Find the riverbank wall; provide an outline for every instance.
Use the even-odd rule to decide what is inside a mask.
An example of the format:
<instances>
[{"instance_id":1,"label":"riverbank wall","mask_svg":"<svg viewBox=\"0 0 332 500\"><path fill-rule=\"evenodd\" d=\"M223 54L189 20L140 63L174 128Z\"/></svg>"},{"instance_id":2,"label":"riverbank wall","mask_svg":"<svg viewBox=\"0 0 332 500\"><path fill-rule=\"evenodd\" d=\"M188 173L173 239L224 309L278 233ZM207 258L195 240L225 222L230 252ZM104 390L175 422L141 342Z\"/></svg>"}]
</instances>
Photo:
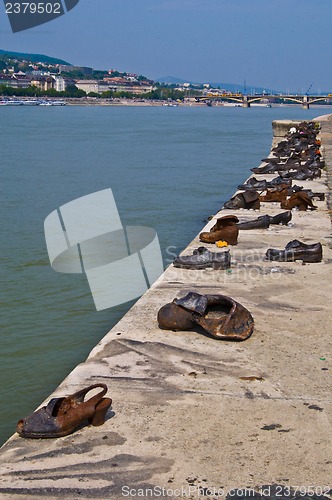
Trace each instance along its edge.
<instances>
[{"instance_id":1,"label":"riverbank wall","mask_svg":"<svg viewBox=\"0 0 332 500\"><path fill-rule=\"evenodd\" d=\"M330 212L326 201L314 201L318 208L315 212L294 212L290 225L239 232L238 245L231 247L232 265L230 270L184 270L169 266L163 274L91 352L86 361L76 367L49 398L67 395L95 383L106 383L114 403L106 421L101 427L84 426L71 435L49 440L24 439L15 434L0 449L0 498L97 499L202 497L219 498L288 498L298 493L304 498L330 494L331 462L331 340L330 336L332 287L331 272L332 261ZM252 336L244 342L219 341L197 331L176 332L161 330L157 323L157 313L161 306L190 292L227 295L244 305L254 317L255 327ZM263 260L267 248L283 248L293 238L310 244L319 241L323 244L323 261L318 263L302 265L301 261L277 263ZM332 168L332 115L318 117L326 170L318 180L300 182L305 187L328 194ZM260 211L242 210L220 210L204 229L209 230L218 217L229 214L237 215L242 222L264 214L274 215L282 211L278 203L262 203ZM274 123L274 142L280 141L288 125ZM201 243L197 235L182 254L191 254ZM254 176L270 180L273 176ZM209 245L209 250L218 251L217 247Z\"/></svg>"}]
</instances>

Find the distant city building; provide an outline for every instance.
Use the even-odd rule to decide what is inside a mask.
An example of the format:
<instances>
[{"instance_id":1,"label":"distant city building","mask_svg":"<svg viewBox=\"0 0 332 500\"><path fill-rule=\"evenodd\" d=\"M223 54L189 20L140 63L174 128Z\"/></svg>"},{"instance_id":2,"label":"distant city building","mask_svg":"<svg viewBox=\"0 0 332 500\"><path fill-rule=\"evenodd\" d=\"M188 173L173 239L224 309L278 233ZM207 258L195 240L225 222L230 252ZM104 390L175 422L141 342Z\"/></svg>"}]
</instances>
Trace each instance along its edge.
<instances>
[{"instance_id":1,"label":"distant city building","mask_svg":"<svg viewBox=\"0 0 332 500\"><path fill-rule=\"evenodd\" d=\"M93 73L93 68L87 67L76 66L68 65L59 65L58 67L59 73L66 72L68 72L79 71L85 75L92 75Z\"/></svg>"},{"instance_id":2,"label":"distant city building","mask_svg":"<svg viewBox=\"0 0 332 500\"><path fill-rule=\"evenodd\" d=\"M227 92L225 89L208 88L205 88L203 91L203 95L210 96L220 96L228 93Z\"/></svg>"},{"instance_id":3,"label":"distant city building","mask_svg":"<svg viewBox=\"0 0 332 500\"><path fill-rule=\"evenodd\" d=\"M114 92L128 92L130 93L139 95L147 93L153 91L155 87L152 85L144 85L136 84L129 82L128 82L124 84L109 84L109 90L113 91Z\"/></svg>"},{"instance_id":4,"label":"distant city building","mask_svg":"<svg viewBox=\"0 0 332 500\"><path fill-rule=\"evenodd\" d=\"M101 81L93 80L77 80L75 84L77 88L82 90L88 94L92 92L95 93L100 94L110 89L107 83Z\"/></svg>"},{"instance_id":5,"label":"distant city building","mask_svg":"<svg viewBox=\"0 0 332 500\"><path fill-rule=\"evenodd\" d=\"M31 75L36 76L49 76L51 75L50 71L40 70L33 70L32 72L31 70Z\"/></svg>"},{"instance_id":6,"label":"distant city building","mask_svg":"<svg viewBox=\"0 0 332 500\"><path fill-rule=\"evenodd\" d=\"M30 85L36 87L40 90L46 91L51 89L54 88L54 79L50 76L32 76L31 80Z\"/></svg>"},{"instance_id":7,"label":"distant city building","mask_svg":"<svg viewBox=\"0 0 332 500\"><path fill-rule=\"evenodd\" d=\"M30 86L31 86L31 77L21 72L17 72L19 73L14 73L11 82L10 86L14 88L26 88Z\"/></svg>"},{"instance_id":8,"label":"distant city building","mask_svg":"<svg viewBox=\"0 0 332 500\"><path fill-rule=\"evenodd\" d=\"M113 78L106 78L102 81L92 80L80 80L76 81L76 87L84 91L88 94L91 92L101 94L106 91L119 92L128 92L134 94L143 94L151 91L154 89L153 85L142 85L138 83L133 83L123 78L119 77Z\"/></svg>"},{"instance_id":9,"label":"distant city building","mask_svg":"<svg viewBox=\"0 0 332 500\"><path fill-rule=\"evenodd\" d=\"M129 81L125 78L121 77L104 77L103 80L104 82L117 85L121 84L125 84Z\"/></svg>"},{"instance_id":10,"label":"distant city building","mask_svg":"<svg viewBox=\"0 0 332 500\"><path fill-rule=\"evenodd\" d=\"M19 74L7 75L1 74L0 77L0 83L1 85L5 85L14 88L26 88L30 86L31 86L31 78L28 76L24 74Z\"/></svg>"},{"instance_id":11,"label":"distant city building","mask_svg":"<svg viewBox=\"0 0 332 500\"><path fill-rule=\"evenodd\" d=\"M54 84L54 88L57 92L61 92L65 91L68 87L75 86L76 84L75 80L68 78L60 77L62 76L53 75Z\"/></svg>"},{"instance_id":12,"label":"distant city building","mask_svg":"<svg viewBox=\"0 0 332 500\"><path fill-rule=\"evenodd\" d=\"M67 90L66 89L66 79L62 77L56 76L54 78L54 89L59 92Z\"/></svg>"},{"instance_id":13,"label":"distant city building","mask_svg":"<svg viewBox=\"0 0 332 500\"><path fill-rule=\"evenodd\" d=\"M12 86L13 79L10 75L0 74L0 85L11 86Z\"/></svg>"}]
</instances>

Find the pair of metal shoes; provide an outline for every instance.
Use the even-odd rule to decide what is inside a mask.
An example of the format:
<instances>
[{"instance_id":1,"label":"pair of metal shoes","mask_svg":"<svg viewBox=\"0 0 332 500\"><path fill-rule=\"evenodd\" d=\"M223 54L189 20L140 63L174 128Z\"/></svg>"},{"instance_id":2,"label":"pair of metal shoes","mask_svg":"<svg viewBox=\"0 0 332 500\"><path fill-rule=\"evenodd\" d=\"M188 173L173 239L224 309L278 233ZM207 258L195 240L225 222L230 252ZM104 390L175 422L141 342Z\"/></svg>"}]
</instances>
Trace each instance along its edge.
<instances>
[{"instance_id":1,"label":"pair of metal shoes","mask_svg":"<svg viewBox=\"0 0 332 500\"><path fill-rule=\"evenodd\" d=\"M16 430L21 437L28 438L55 438L65 436L73 432L86 422L94 426L100 426L105 422L106 414L112 404L112 399L104 397L108 389L105 384L94 384L77 392L70 396L51 399L48 404L27 417L18 422ZM87 393L98 388L103 389L86 401L84 400Z\"/></svg>"},{"instance_id":2,"label":"pair of metal shoes","mask_svg":"<svg viewBox=\"0 0 332 500\"><path fill-rule=\"evenodd\" d=\"M200 327L207 333L213 337L222 340L243 341L250 337L254 328L254 321L250 312L243 306L232 298L222 295L204 295L194 292L189 292L184 298L176 298L172 302L165 305L160 309L157 316L159 328L166 330L181 331L190 331Z\"/></svg>"},{"instance_id":3,"label":"pair of metal shoes","mask_svg":"<svg viewBox=\"0 0 332 500\"><path fill-rule=\"evenodd\" d=\"M173 262L173 266L177 268L201 270L209 268L216 270L223 270L231 268L231 258L229 250L220 252L213 252L209 251L206 247L201 246L193 251L193 255L188 255L180 256L176 257Z\"/></svg>"},{"instance_id":4,"label":"pair of metal shoes","mask_svg":"<svg viewBox=\"0 0 332 500\"><path fill-rule=\"evenodd\" d=\"M280 161L276 161L272 158L267 158L262 161L267 161L267 164L261 167L255 167L250 169L253 173L262 175L263 174L273 174L278 173L281 171L286 171L299 168L301 164L299 159L293 156L289 156L284 162Z\"/></svg>"},{"instance_id":5,"label":"pair of metal shoes","mask_svg":"<svg viewBox=\"0 0 332 500\"><path fill-rule=\"evenodd\" d=\"M238 223L237 226L239 230L261 229L265 229L272 225L287 225L292 218L292 213L289 209L289 211L283 212L274 216L264 215L254 219Z\"/></svg>"},{"instance_id":6,"label":"pair of metal shoes","mask_svg":"<svg viewBox=\"0 0 332 500\"><path fill-rule=\"evenodd\" d=\"M295 171L290 171L282 175L285 181L290 179L299 180L313 180L313 179L321 177L321 169L317 167L304 167Z\"/></svg>"},{"instance_id":7,"label":"pair of metal shoes","mask_svg":"<svg viewBox=\"0 0 332 500\"><path fill-rule=\"evenodd\" d=\"M279 176L268 182L266 179L259 180L254 177L249 178L247 182L238 186L238 190L254 190L261 191L265 190L282 185L284 187L291 187L292 183L292 179L285 179Z\"/></svg>"}]
</instances>

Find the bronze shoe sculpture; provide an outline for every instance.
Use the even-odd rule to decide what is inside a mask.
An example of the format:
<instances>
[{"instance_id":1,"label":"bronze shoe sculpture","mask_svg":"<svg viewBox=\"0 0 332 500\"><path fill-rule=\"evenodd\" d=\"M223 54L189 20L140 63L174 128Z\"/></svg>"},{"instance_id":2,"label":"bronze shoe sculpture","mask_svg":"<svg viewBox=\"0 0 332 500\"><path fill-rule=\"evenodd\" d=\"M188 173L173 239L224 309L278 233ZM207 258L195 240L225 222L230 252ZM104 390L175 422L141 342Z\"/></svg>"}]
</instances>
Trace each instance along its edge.
<instances>
[{"instance_id":1,"label":"bronze shoe sculpture","mask_svg":"<svg viewBox=\"0 0 332 500\"><path fill-rule=\"evenodd\" d=\"M250 312L243 306L231 298L223 295L202 295L195 292L189 292L185 297L178 299L174 299L172 303L168 303L161 308L158 313L158 324L161 329L177 331L191 330L198 325L213 337L217 339L241 341L249 338L253 331L254 325L254 321Z\"/></svg>"},{"instance_id":2,"label":"bronze shoe sculpture","mask_svg":"<svg viewBox=\"0 0 332 500\"><path fill-rule=\"evenodd\" d=\"M207 248L203 247L199 247L198 249L194 250L193 255L189 255L181 256L177 257L173 262L174 267L186 269L193 269L200 270L210 268L217 270L229 269L231 266L231 259L229 250L221 252L210 252Z\"/></svg>"},{"instance_id":3,"label":"bronze shoe sculpture","mask_svg":"<svg viewBox=\"0 0 332 500\"><path fill-rule=\"evenodd\" d=\"M260 208L259 194L254 190L248 190L242 193L239 193L234 196L224 204L224 209L238 209L242 208L247 209L253 209L255 210Z\"/></svg>"},{"instance_id":4,"label":"bronze shoe sculpture","mask_svg":"<svg viewBox=\"0 0 332 500\"><path fill-rule=\"evenodd\" d=\"M226 242L230 245L236 245L238 237L238 228L236 224L238 222L238 218L233 215L228 215L217 219L216 224L211 228L210 232L204 232L200 233L199 238L202 242L209 243L214 243L221 240Z\"/></svg>"},{"instance_id":5,"label":"bronze shoe sculpture","mask_svg":"<svg viewBox=\"0 0 332 500\"><path fill-rule=\"evenodd\" d=\"M267 190L266 194L264 195L259 196L259 200L262 202L276 202L281 201L279 202L286 200L287 196L287 187L282 186L280 187L270 189L272 190Z\"/></svg>"},{"instance_id":6,"label":"bronze shoe sculpture","mask_svg":"<svg viewBox=\"0 0 332 500\"><path fill-rule=\"evenodd\" d=\"M64 436L70 434L78 428L83 423L88 422L94 426L99 426L104 423L106 414L112 403L112 399L103 397L108 390L106 384L94 384L67 397L54 398L50 400L48 404L24 419L22 419L18 422L16 430L20 436L27 438L54 438ZM86 394L96 388L102 388L102 390L88 400L84 401Z\"/></svg>"},{"instance_id":7,"label":"bronze shoe sculpture","mask_svg":"<svg viewBox=\"0 0 332 500\"><path fill-rule=\"evenodd\" d=\"M291 240L286 246L284 250L274 249L268 249L266 253L266 259L273 261L291 262L292 261L301 260L306 263L312 263L321 262L322 258L322 247L321 243L309 244L309 245L301 242L298 240Z\"/></svg>"},{"instance_id":8,"label":"bronze shoe sculpture","mask_svg":"<svg viewBox=\"0 0 332 500\"><path fill-rule=\"evenodd\" d=\"M312 211L318 208L313 204L311 199L308 194L304 191L300 191L291 195L289 199L286 199L281 202L281 208L286 209L292 210L293 208L297 208L301 211L306 211L309 207Z\"/></svg>"}]
</instances>

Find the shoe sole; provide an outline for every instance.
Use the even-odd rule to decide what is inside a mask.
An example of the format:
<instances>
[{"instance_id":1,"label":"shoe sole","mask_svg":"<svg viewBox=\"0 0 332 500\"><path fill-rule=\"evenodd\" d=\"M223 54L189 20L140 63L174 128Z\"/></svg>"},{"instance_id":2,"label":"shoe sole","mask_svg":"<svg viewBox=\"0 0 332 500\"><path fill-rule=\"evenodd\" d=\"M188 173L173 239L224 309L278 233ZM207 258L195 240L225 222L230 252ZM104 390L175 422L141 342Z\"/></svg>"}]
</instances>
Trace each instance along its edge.
<instances>
[{"instance_id":1,"label":"shoe sole","mask_svg":"<svg viewBox=\"0 0 332 500\"><path fill-rule=\"evenodd\" d=\"M318 263L322 261L322 257L312 256L302 257L304 258L299 257L286 259L284 258L267 258L268 261L281 262L294 262L299 260L305 263Z\"/></svg>"}]
</instances>

